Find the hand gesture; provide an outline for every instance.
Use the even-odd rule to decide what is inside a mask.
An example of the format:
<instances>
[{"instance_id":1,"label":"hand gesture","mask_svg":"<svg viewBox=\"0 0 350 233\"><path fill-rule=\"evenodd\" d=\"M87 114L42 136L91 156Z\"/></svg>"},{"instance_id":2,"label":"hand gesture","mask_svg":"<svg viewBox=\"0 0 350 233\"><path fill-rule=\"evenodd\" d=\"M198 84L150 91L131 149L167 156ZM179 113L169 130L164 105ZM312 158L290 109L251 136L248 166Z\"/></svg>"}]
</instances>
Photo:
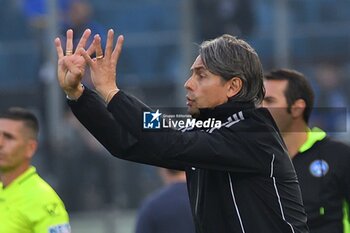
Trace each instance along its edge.
<instances>
[{"instance_id":1,"label":"hand gesture","mask_svg":"<svg viewBox=\"0 0 350 233\"><path fill-rule=\"evenodd\" d=\"M91 46L95 49L96 57L92 59L89 54L89 50L86 51L82 49L80 49L82 55L90 67L91 73L91 79L96 90L99 94L105 101L105 102L109 102L110 100L119 90L116 83L116 68L119 57L121 53L124 38L121 34L118 38L114 50L113 48L114 32L111 28L108 32L106 45L104 55L101 45L101 38L99 35L95 35Z\"/></svg>"},{"instance_id":2,"label":"hand gesture","mask_svg":"<svg viewBox=\"0 0 350 233\"><path fill-rule=\"evenodd\" d=\"M89 29L85 30L76 48L74 54L73 41L73 30L69 29L66 34L67 38L65 56L62 48L60 39L58 38L55 39L55 44L57 52L58 58L58 78L59 84L69 98L75 99L79 98L83 91L83 89L81 85L81 81L85 71L86 64L85 60L81 55L81 51L85 46L88 39L91 34L91 30ZM92 54L94 49L91 44L86 53L88 54Z\"/></svg>"}]
</instances>

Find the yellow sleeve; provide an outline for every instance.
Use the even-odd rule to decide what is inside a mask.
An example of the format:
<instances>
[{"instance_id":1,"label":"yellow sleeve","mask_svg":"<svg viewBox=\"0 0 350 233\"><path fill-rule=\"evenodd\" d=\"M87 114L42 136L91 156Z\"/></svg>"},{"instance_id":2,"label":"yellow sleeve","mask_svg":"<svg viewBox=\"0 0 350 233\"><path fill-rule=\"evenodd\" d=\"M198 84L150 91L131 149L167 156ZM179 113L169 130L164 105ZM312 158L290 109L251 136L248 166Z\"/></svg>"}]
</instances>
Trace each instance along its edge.
<instances>
[{"instance_id":1,"label":"yellow sleeve","mask_svg":"<svg viewBox=\"0 0 350 233\"><path fill-rule=\"evenodd\" d=\"M33 233L70 233L71 231L69 223L69 219L68 214L62 202L58 200L52 201L41 204L40 208L37 208L31 222L33 223Z\"/></svg>"},{"instance_id":2,"label":"yellow sleeve","mask_svg":"<svg viewBox=\"0 0 350 233\"><path fill-rule=\"evenodd\" d=\"M71 233L68 214L62 201L57 194L48 183L43 180L36 172L35 168L32 167L19 177L9 186L4 190L0 181L0 233Z\"/></svg>"},{"instance_id":3,"label":"yellow sleeve","mask_svg":"<svg viewBox=\"0 0 350 233\"><path fill-rule=\"evenodd\" d=\"M45 182L37 182L36 187L30 191L34 191L27 193L28 200L25 208L24 209L25 213L24 213L29 220L33 233L70 233L71 231L69 223L69 217L64 205L62 201L54 190Z\"/></svg>"}]
</instances>

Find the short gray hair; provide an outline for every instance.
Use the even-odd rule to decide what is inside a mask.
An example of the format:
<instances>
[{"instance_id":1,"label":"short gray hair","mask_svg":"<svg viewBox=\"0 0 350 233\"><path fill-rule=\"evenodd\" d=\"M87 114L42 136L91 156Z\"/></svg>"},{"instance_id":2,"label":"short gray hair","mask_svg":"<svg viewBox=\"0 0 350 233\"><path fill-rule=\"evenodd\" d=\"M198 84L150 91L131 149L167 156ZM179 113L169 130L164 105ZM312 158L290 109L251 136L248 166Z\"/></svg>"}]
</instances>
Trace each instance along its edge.
<instances>
[{"instance_id":1,"label":"short gray hair","mask_svg":"<svg viewBox=\"0 0 350 233\"><path fill-rule=\"evenodd\" d=\"M239 77L243 83L241 91L231 99L238 101L244 101L253 102L257 105L260 104L264 97L265 93L263 82L263 69L259 58L256 52L247 42L230 35L225 34L210 41L205 41L200 45L199 54L206 68L214 74L220 76L227 81L234 77Z\"/></svg>"}]
</instances>

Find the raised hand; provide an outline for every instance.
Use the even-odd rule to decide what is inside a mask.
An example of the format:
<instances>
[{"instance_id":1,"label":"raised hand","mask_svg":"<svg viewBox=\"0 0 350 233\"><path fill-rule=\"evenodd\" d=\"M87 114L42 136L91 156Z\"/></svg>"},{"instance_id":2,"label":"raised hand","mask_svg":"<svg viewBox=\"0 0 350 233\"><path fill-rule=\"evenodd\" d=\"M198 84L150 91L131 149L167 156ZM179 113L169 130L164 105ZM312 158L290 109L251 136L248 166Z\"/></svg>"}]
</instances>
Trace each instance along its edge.
<instances>
[{"instance_id":1,"label":"raised hand","mask_svg":"<svg viewBox=\"0 0 350 233\"><path fill-rule=\"evenodd\" d=\"M82 57L81 52L85 46L88 39L91 34L91 30L89 29L85 30L74 52L73 43L73 30L69 29L66 34L67 38L65 56L63 51L60 39L58 38L55 39L55 44L57 52L58 58L58 80L61 87L64 91L70 98L75 99L79 98L83 91L83 89L81 85L81 81L85 71L86 63L85 59ZM86 52L88 54L92 54L94 49L92 43Z\"/></svg>"},{"instance_id":2,"label":"raised hand","mask_svg":"<svg viewBox=\"0 0 350 233\"><path fill-rule=\"evenodd\" d=\"M96 90L103 99L107 102L116 94L119 90L116 83L116 68L119 57L121 53L122 47L124 41L124 37L122 35L118 37L117 42L114 49L113 48L114 32L111 28L108 32L106 45L104 55L101 45L101 38L99 35L95 35L92 47L95 51L96 57L92 59L90 56L90 50L79 49L81 54L90 67L91 71L91 79Z\"/></svg>"}]
</instances>

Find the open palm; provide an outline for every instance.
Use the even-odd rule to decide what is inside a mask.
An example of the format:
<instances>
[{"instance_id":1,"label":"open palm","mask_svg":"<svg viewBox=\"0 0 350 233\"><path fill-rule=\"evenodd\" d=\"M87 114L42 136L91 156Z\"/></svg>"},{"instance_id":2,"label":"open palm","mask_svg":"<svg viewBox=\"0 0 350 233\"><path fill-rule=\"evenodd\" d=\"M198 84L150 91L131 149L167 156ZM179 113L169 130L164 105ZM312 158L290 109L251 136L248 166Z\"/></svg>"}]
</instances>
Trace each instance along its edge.
<instances>
[{"instance_id":1,"label":"open palm","mask_svg":"<svg viewBox=\"0 0 350 233\"><path fill-rule=\"evenodd\" d=\"M67 34L66 49L65 56L63 51L60 39L58 38L55 39L55 44L57 52L58 58L58 78L59 84L66 94L68 95L77 91L81 83L83 75L84 75L86 66L86 60L82 57L81 53L81 49L84 48L88 39L91 34L91 30L86 30L82 36L73 54L73 31L68 29ZM92 54L93 49L93 45L91 45L87 51Z\"/></svg>"}]
</instances>

